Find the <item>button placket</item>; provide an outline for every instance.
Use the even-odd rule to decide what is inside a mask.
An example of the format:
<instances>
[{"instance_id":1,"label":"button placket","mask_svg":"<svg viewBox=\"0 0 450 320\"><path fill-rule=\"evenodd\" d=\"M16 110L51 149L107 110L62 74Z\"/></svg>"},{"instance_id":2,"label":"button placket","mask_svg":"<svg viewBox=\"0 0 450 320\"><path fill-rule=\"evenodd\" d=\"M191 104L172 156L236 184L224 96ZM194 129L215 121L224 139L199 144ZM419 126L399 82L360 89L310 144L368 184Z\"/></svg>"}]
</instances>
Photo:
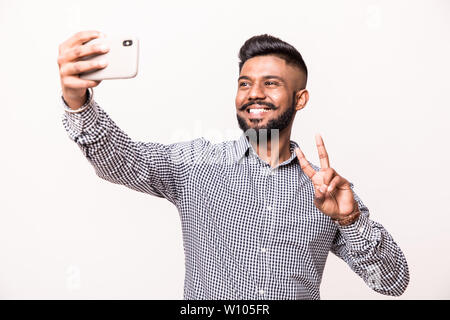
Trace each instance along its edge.
<instances>
[{"instance_id":1,"label":"button placket","mask_svg":"<svg viewBox=\"0 0 450 320\"><path fill-rule=\"evenodd\" d=\"M264 286L262 287L264 298L267 298L267 287L270 281L272 275L270 263L270 257L269 253L270 245L271 244L275 226L276 212L276 204L277 198L274 190L278 189L277 188L275 170L269 168L267 172L269 173L266 177L266 186L265 201L266 199L265 207L266 225L266 229L265 240L260 249L263 261L265 262L264 277Z\"/></svg>"}]
</instances>

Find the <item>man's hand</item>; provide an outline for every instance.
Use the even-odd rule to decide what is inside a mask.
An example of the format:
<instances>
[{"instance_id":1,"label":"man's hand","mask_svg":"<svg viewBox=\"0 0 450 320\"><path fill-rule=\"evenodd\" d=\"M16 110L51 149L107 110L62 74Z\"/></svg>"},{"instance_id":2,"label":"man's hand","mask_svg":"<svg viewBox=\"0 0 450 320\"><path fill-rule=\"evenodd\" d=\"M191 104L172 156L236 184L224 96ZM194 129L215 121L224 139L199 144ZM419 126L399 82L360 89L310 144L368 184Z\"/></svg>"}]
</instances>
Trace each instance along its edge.
<instances>
[{"instance_id":1,"label":"man's hand","mask_svg":"<svg viewBox=\"0 0 450 320\"><path fill-rule=\"evenodd\" d=\"M328 155L321 136L318 133L315 138L320 160L321 171L315 171L306 159L299 147L295 149L301 168L313 183L315 190L315 194L314 203L319 210L333 219L338 221L344 225L351 223L359 216L359 210L349 183L346 179L337 174L335 170L330 167Z\"/></svg>"},{"instance_id":2,"label":"man's hand","mask_svg":"<svg viewBox=\"0 0 450 320\"><path fill-rule=\"evenodd\" d=\"M59 53L57 61L59 66L60 77L63 97L70 108L74 109L78 108L84 104L86 100L86 96L87 88L91 88L98 85L101 81L95 81L80 79L78 74L88 71L105 68L108 62L92 62L79 59L92 54L100 54L108 52L109 48L103 46L98 44L90 45L85 45L85 43L91 40L102 36L100 32L96 31L85 31L77 33L68 39L59 46Z\"/></svg>"}]
</instances>

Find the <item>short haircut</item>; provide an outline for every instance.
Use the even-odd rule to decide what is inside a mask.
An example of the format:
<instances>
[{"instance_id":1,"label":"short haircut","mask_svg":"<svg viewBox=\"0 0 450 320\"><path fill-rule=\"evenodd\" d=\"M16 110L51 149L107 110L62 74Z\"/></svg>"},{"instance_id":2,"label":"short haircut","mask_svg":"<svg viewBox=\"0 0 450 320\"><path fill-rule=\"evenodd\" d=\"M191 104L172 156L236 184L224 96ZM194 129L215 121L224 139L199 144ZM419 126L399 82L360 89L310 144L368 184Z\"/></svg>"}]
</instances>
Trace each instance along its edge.
<instances>
[{"instance_id":1,"label":"short haircut","mask_svg":"<svg viewBox=\"0 0 450 320\"><path fill-rule=\"evenodd\" d=\"M305 87L308 75L308 70L302 56L296 48L289 44L273 36L266 34L255 36L247 40L241 48L238 56L240 60L239 65L239 71L241 71L244 64L247 60L257 56L274 55L286 61L287 64L293 65L300 69L305 74Z\"/></svg>"}]
</instances>

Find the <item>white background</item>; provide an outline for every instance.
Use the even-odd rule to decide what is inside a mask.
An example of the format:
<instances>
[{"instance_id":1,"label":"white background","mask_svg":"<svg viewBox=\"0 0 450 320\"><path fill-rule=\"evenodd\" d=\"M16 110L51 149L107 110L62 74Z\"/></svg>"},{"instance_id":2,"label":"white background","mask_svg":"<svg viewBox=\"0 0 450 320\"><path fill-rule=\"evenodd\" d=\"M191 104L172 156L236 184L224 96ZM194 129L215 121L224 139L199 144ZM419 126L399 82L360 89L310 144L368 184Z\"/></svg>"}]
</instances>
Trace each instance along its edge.
<instances>
[{"instance_id":1,"label":"white background","mask_svg":"<svg viewBox=\"0 0 450 320\"><path fill-rule=\"evenodd\" d=\"M167 201L111 184L98 178L76 144L69 139L61 123L60 85L56 60L58 45L78 30L95 29L110 34L129 32L141 39L140 71L137 77L131 80L105 81L95 91L96 100L132 139L168 143L204 136L215 142L237 138L240 134L235 116L234 100L238 74L237 53L244 41L253 35L270 33L294 45L302 54L309 68L310 103L296 117L291 139L300 143L308 159L318 164L313 133L322 132L334 168L355 184L355 190L369 208L373 219L383 224L403 250L409 263L411 282L402 299L450 299L450 237L448 128L450 81L450 1L203 1L10 1L0 0L0 138L0 298L5 299L132 299L181 299L183 293L184 261L180 223L176 208ZM389 299L372 291L345 264L330 253L320 290L323 299Z\"/></svg>"}]
</instances>

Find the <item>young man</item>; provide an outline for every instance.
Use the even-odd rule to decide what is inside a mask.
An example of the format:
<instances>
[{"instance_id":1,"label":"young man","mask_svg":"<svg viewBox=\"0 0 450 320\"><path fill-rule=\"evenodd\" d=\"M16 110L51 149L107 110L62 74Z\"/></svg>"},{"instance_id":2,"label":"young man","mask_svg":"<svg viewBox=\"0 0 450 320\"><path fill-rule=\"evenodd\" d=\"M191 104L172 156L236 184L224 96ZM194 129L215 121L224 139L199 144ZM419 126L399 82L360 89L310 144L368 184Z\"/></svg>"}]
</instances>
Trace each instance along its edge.
<instances>
[{"instance_id":1,"label":"young man","mask_svg":"<svg viewBox=\"0 0 450 320\"><path fill-rule=\"evenodd\" d=\"M189 299L320 299L319 288L327 256L330 251L340 257L375 291L389 295L401 295L409 283L408 267L403 253L383 226L370 219L368 209L353 191L350 183L331 168L322 137L316 136L321 169L309 163L295 142L290 140L291 130L296 113L307 105L309 95L306 89L307 69L301 55L294 47L279 39L268 35L255 36L246 41L240 51L239 75L236 108L238 124L244 132L238 140L213 144L202 138L191 141L166 145L158 143L132 141L93 99L91 88L100 82L82 80L77 75L82 72L105 67L107 62L95 65L78 59L93 53L105 53L109 49L84 43L99 36L99 32L89 31L76 34L60 45L59 61L64 107L63 123L71 139L76 142L101 178L143 192L168 199L178 208L182 224L186 266L184 298Z\"/></svg>"}]
</instances>

